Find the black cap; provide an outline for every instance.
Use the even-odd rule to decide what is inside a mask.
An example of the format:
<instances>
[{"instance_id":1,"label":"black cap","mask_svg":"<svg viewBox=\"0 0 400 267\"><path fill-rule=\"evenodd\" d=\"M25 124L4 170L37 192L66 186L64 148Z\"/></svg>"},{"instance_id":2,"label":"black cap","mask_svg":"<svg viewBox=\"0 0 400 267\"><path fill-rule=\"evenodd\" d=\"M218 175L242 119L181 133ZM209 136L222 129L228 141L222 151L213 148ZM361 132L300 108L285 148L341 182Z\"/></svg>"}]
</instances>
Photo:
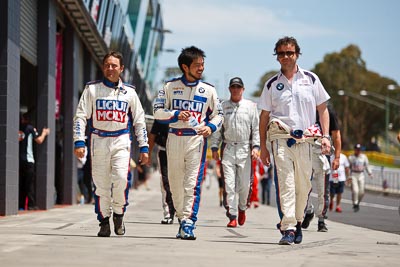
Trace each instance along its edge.
<instances>
[{"instance_id":1,"label":"black cap","mask_svg":"<svg viewBox=\"0 0 400 267\"><path fill-rule=\"evenodd\" d=\"M230 87L234 85L238 85L242 87L244 87L244 85L242 79L238 77L235 77L231 79L229 84L229 88Z\"/></svg>"},{"instance_id":2,"label":"black cap","mask_svg":"<svg viewBox=\"0 0 400 267\"><path fill-rule=\"evenodd\" d=\"M356 144L354 147L354 149L361 149L361 144Z\"/></svg>"}]
</instances>

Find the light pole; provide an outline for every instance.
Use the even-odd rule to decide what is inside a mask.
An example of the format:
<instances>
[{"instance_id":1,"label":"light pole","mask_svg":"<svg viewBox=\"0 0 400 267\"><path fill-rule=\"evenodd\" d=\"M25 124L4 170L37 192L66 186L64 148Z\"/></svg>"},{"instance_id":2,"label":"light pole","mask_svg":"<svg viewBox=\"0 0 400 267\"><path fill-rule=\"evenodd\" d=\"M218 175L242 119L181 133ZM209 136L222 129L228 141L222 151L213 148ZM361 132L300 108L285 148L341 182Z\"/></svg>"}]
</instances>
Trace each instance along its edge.
<instances>
[{"instance_id":1,"label":"light pole","mask_svg":"<svg viewBox=\"0 0 400 267\"><path fill-rule=\"evenodd\" d=\"M400 107L400 101L394 100L395 99L390 99L388 93L387 95L387 92L385 96L374 92L363 90L361 90L360 93L361 96L372 96L385 102L384 106L385 114L385 148L387 153L389 150L389 140L390 110L390 104L392 104ZM396 89L396 85L391 84L387 86L387 90L388 90L392 91ZM371 101L371 98L367 100Z\"/></svg>"},{"instance_id":2,"label":"light pole","mask_svg":"<svg viewBox=\"0 0 400 267\"><path fill-rule=\"evenodd\" d=\"M339 96L344 96L345 98L345 109L344 113L343 122L344 127L343 136L347 136L347 127L348 107L348 97L350 97L360 101L366 103L370 104L383 110L385 110L385 105L378 102L374 100L367 98L362 97L361 91L360 94L355 94L351 92L342 90L338 90L337 92Z\"/></svg>"}]
</instances>

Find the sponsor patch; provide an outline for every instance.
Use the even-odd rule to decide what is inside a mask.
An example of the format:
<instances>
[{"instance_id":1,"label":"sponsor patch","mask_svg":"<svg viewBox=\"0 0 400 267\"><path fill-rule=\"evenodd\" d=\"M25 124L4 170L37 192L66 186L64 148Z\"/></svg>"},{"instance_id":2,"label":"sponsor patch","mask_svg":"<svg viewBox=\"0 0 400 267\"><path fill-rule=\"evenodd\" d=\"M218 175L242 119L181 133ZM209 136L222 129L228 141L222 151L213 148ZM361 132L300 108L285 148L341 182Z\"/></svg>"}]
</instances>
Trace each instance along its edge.
<instances>
[{"instance_id":1,"label":"sponsor patch","mask_svg":"<svg viewBox=\"0 0 400 267\"><path fill-rule=\"evenodd\" d=\"M198 92L203 94L205 91L206 90L202 87L200 87L198 91L200 91Z\"/></svg>"},{"instance_id":2,"label":"sponsor patch","mask_svg":"<svg viewBox=\"0 0 400 267\"><path fill-rule=\"evenodd\" d=\"M154 104L153 108L157 110L158 109L164 109L165 105L162 103L158 103L160 104Z\"/></svg>"},{"instance_id":3,"label":"sponsor patch","mask_svg":"<svg viewBox=\"0 0 400 267\"><path fill-rule=\"evenodd\" d=\"M163 98L156 98L154 101L155 104L160 104L160 103L164 104L166 100Z\"/></svg>"},{"instance_id":4,"label":"sponsor patch","mask_svg":"<svg viewBox=\"0 0 400 267\"><path fill-rule=\"evenodd\" d=\"M276 85L276 89L280 91L284 89L284 84L283 83L279 83Z\"/></svg>"},{"instance_id":5,"label":"sponsor patch","mask_svg":"<svg viewBox=\"0 0 400 267\"><path fill-rule=\"evenodd\" d=\"M126 113L128 109L128 103L123 101L115 100L98 99L97 101L96 99L96 119L99 121L112 121L124 123L125 121Z\"/></svg>"},{"instance_id":6,"label":"sponsor patch","mask_svg":"<svg viewBox=\"0 0 400 267\"><path fill-rule=\"evenodd\" d=\"M188 100L178 99L173 99L172 104L172 109L179 110L184 110L196 112L202 112L203 110L204 104L201 102Z\"/></svg>"},{"instance_id":7,"label":"sponsor patch","mask_svg":"<svg viewBox=\"0 0 400 267\"><path fill-rule=\"evenodd\" d=\"M196 95L194 95L194 100L199 101L205 103L207 102L207 98L205 97L200 96Z\"/></svg>"},{"instance_id":8,"label":"sponsor patch","mask_svg":"<svg viewBox=\"0 0 400 267\"><path fill-rule=\"evenodd\" d=\"M183 91L181 90L175 90L177 91L173 91L173 95L183 95Z\"/></svg>"}]
</instances>

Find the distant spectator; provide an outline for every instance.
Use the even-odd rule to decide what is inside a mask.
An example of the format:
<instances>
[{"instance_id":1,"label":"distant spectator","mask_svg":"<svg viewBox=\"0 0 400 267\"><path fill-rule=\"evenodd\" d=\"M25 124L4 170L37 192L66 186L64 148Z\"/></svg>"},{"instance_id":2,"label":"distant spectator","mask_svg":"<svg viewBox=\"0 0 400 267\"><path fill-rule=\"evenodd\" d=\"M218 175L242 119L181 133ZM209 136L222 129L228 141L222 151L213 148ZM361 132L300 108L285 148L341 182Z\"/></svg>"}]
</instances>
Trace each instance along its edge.
<instances>
[{"instance_id":1,"label":"distant spectator","mask_svg":"<svg viewBox=\"0 0 400 267\"><path fill-rule=\"evenodd\" d=\"M19 187L19 208L23 210L27 208L30 210L37 210L35 195L35 162L33 148L33 140L38 144L42 144L45 140L46 136L50 134L50 128L43 128L40 136L35 127L31 125L29 117L27 113L22 114L20 119L19 142L19 154L20 158L19 171L20 176Z\"/></svg>"},{"instance_id":2,"label":"distant spectator","mask_svg":"<svg viewBox=\"0 0 400 267\"><path fill-rule=\"evenodd\" d=\"M354 212L359 212L359 204L364 196L365 188L365 178L364 171L368 171L367 172L370 178L372 178L372 173L369 164L368 157L364 154L361 153L361 144L356 144L354 148L354 154L349 156L351 178L353 206Z\"/></svg>"},{"instance_id":3,"label":"distant spectator","mask_svg":"<svg viewBox=\"0 0 400 267\"><path fill-rule=\"evenodd\" d=\"M341 152L339 162L339 168L336 170L331 169L330 179L329 177L330 187L330 199L329 210L331 211L333 210L334 202L334 198L336 194L336 212L342 212L342 209L340 205L341 203L341 199L347 177L349 177L349 168L350 164L347 157L343 154ZM333 161L333 159L334 155L331 156L331 161Z\"/></svg>"},{"instance_id":4,"label":"distant spectator","mask_svg":"<svg viewBox=\"0 0 400 267\"><path fill-rule=\"evenodd\" d=\"M367 146L367 150L370 151L374 151L381 152L381 149L377 143L376 138L374 137L372 137L370 142Z\"/></svg>"}]
</instances>

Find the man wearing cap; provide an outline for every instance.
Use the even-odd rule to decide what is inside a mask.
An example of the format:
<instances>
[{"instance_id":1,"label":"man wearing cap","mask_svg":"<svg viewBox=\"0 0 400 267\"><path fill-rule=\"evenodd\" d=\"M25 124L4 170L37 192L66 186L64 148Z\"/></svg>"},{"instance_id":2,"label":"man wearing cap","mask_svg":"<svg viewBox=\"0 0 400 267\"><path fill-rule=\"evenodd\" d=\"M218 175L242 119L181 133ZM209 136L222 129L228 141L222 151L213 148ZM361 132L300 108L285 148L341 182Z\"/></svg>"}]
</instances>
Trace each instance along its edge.
<instances>
[{"instance_id":1,"label":"man wearing cap","mask_svg":"<svg viewBox=\"0 0 400 267\"><path fill-rule=\"evenodd\" d=\"M361 153L361 145L357 143L354 147L354 154L349 156L350 170L350 175L352 192L353 208L354 212L359 212L359 204L364 196L365 188L365 178L364 171L368 171L367 172L370 178L372 178L372 173L369 164L368 157L364 154Z\"/></svg>"},{"instance_id":2,"label":"man wearing cap","mask_svg":"<svg viewBox=\"0 0 400 267\"><path fill-rule=\"evenodd\" d=\"M222 106L224 115L224 122L222 126L221 131L213 133L211 140L212 157L218 162L219 156L218 150L221 149L221 164L225 181L224 196L224 205L226 209L226 214L229 219L228 227L237 227L237 224L244 225L246 218L245 211L249 207L253 176L251 165L252 160L258 159L260 139L259 136L259 119L257 105L253 102L243 98L244 86L242 79L238 77L234 77L229 82L230 99L222 102Z\"/></svg>"}]
</instances>

